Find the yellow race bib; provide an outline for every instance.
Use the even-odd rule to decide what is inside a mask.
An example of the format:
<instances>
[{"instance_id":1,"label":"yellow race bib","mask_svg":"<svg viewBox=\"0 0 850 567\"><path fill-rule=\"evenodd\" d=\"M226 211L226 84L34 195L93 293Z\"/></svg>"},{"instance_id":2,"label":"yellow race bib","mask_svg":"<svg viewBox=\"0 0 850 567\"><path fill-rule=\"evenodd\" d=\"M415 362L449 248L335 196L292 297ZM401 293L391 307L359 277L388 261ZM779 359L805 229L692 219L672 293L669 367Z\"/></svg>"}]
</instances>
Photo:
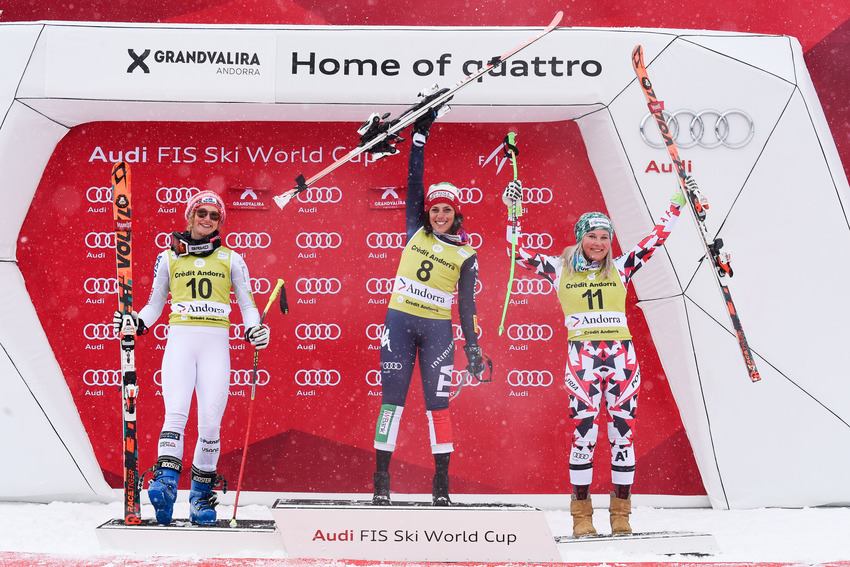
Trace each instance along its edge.
<instances>
[{"instance_id":1,"label":"yellow race bib","mask_svg":"<svg viewBox=\"0 0 850 567\"><path fill-rule=\"evenodd\" d=\"M170 325L199 325L229 328L231 279L230 268L230 249L220 247L207 257L191 256L177 256L172 250L170 260L170 288L172 304L169 319Z\"/></svg>"},{"instance_id":2,"label":"yellow race bib","mask_svg":"<svg viewBox=\"0 0 850 567\"><path fill-rule=\"evenodd\" d=\"M569 274L565 268L558 285L558 295L565 317L565 324L568 330L568 340L625 340L631 338L625 313L626 289L617 273L613 271L607 279L602 279L597 269Z\"/></svg>"}]
</instances>

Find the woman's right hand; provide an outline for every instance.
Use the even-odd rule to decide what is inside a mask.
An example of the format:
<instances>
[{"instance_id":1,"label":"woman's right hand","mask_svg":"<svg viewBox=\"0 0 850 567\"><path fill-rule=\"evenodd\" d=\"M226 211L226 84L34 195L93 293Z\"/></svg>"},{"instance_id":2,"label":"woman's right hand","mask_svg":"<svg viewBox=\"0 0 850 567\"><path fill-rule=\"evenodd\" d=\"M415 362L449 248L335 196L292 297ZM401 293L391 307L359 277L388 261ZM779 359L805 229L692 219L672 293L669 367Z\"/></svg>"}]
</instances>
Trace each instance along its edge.
<instances>
[{"instance_id":1,"label":"woman's right hand","mask_svg":"<svg viewBox=\"0 0 850 567\"><path fill-rule=\"evenodd\" d=\"M138 317L138 313L133 310L130 314L132 320L136 335L143 335L147 333L148 329L144 322ZM116 337L120 336L120 333L123 322L123 312L116 310L113 315L112 324Z\"/></svg>"}]
</instances>

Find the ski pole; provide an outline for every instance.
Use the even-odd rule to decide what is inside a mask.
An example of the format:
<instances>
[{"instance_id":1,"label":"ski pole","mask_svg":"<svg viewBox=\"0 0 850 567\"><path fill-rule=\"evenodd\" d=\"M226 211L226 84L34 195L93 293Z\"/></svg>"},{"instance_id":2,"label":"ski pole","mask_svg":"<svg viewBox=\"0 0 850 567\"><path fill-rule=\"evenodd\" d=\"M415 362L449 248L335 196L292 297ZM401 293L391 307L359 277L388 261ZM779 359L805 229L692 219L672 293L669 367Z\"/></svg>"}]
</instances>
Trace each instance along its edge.
<instances>
[{"instance_id":1,"label":"ski pole","mask_svg":"<svg viewBox=\"0 0 850 567\"><path fill-rule=\"evenodd\" d=\"M511 254L510 263L510 270L505 299L498 331L498 335L503 336L506 314L510 299L515 270L515 261L517 241L517 234L519 226L519 218L522 214L522 206L521 199L508 206L508 216L512 224ZM517 161L518 149L516 145L516 138L517 134L514 132L509 132L504 141L504 147L506 155L510 158L513 170L513 179L515 182L518 178L518 170Z\"/></svg>"},{"instance_id":2,"label":"ski pole","mask_svg":"<svg viewBox=\"0 0 850 567\"><path fill-rule=\"evenodd\" d=\"M259 352L255 347L253 355L253 365L251 387L251 394L249 402L249 407L248 418L238 479L232 519L230 521L230 527L234 529L237 525L236 515L237 516L238 505L246 459L253 413L256 388L258 377ZM275 298L280 294L280 308L283 313L288 313L288 306L286 302L286 296L284 288L284 279L278 279L275 286L270 295L261 317L259 325L262 325Z\"/></svg>"}]
</instances>

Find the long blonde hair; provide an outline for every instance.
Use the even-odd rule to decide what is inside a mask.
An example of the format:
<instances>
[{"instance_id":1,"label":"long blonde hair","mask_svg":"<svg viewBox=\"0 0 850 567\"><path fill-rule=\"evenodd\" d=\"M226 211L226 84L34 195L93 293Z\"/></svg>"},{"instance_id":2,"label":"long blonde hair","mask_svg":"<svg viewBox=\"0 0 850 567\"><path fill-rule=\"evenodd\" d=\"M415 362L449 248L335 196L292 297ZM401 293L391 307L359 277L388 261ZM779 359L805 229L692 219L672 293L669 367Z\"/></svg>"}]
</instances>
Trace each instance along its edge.
<instances>
[{"instance_id":1,"label":"long blonde hair","mask_svg":"<svg viewBox=\"0 0 850 567\"><path fill-rule=\"evenodd\" d=\"M575 266L576 262L574 258L578 255L583 255L581 248L581 243L566 247L562 253L561 258L564 264L564 269L568 275L572 275L576 273ZM602 280L607 280L611 275L614 269L614 265L611 246L609 248L606 255L600 264L599 272ZM588 260L584 259L585 263Z\"/></svg>"}]
</instances>

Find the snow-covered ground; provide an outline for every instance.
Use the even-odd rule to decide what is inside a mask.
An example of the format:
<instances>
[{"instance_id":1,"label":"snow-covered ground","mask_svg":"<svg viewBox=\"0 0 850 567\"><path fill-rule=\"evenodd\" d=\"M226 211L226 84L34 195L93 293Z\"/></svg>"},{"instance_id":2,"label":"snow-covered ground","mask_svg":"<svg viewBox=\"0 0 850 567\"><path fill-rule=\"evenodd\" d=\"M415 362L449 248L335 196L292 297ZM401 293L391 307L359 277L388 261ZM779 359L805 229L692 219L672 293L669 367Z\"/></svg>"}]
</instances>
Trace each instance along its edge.
<instances>
[{"instance_id":1,"label":"snow-covered ground","mask_svg":"<svg viewBox=\"0 0 850 567\"><path fill-rule=\"evenodd\" d=\"M658 508L636 505L633 512L632 525L636 531L685 531L709 533L714 536L719 552L709 557L672 557L655 553L624 553L610 547L600 551L572 552L565 560L571 562L705 561L718 562L772 562L812 564L850 560L850 508L763 509L730 511L719 511L706 508ZM107 520L121 516L121 504L117 501L106 504L57 502L46 504L0 503L0 552L14 552L87 557L94 561L116 555L114 551L100 549L95 528ZM545 510L553 535L570 534L571 524L568 510ZM252 504L240 508L240 518L272 518L267 506ZM596 508L594 520L599 531L607 529L607 509ZM185 500L175 506L175 517L187 517L188 511ZM233 508L223 505L219 507L220 517L229 518ZM286 555L256 553L239 556L281 558ZM202 549L182 560L206 556ZM152 509L145 503L142 516L152 516ZM136 559L156 555L154 549ZM170 560L163 558L157 564L167 564Z\"/></svg>"}]
</instances>

